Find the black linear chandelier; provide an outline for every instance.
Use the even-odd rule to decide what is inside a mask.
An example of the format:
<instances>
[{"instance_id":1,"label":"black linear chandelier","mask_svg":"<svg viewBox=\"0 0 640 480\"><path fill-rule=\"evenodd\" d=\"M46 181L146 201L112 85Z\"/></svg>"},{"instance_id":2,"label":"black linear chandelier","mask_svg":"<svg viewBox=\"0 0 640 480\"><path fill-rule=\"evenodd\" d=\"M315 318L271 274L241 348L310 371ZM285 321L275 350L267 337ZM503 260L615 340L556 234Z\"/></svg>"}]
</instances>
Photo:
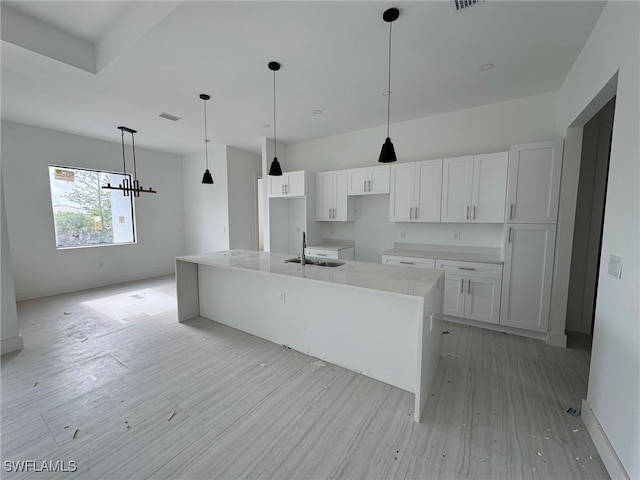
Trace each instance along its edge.
<instances>
[{"instance_id":1,"label":"black linear chandelier","mask_svg":"<svg viewBox=\"0 0 640 480\"><path fill-rule=\"evenodd\" d=\"M277 158L277 147L276 124L276 73L280 68L280 63L273 61L268 63L268 67L273 73L273 116L274 138L274 156L269 172L269 176L282 176L282 170Z\"/></svg>"},{"instance_id":2,"label":"black linear chandelier","mask_svg":"<svg viewBox=\"0 0 640 480\"><path fill-rule=\"evenodd\" d=\"M208 143L209 143L207 131L207 124L206 103L211 97L207 94L200 94L199 98L203 100L204 110L204 122L205 140L204 138L205 145L205 149L206 169L203 176L202 181L203 184L213 184L214 182L212 176L209 169L208 158Z\"/></svg>"},{"instance_id":3,"label":"black linear chandelier","mask_svg":"<svg viewBox=\"0 0 640 480\"><path fill-rule=\"evenodd\" d=\"M123 173L124 177L122 183L117 186L118 187L113 186L109 183L105 186L101 187L104 189L117 190L123 191L124 196L132 195L139 198L140 193L158 193L151 188L146 189L141 186L137 178L137 173L135 151L134 135L138 131L120 125L117 129L121 130L123 167ZM133 164L133 182L127 175L126 167L125 146L124 136L125 132L130 133L132 142Z\"/></svg>"},{"instance_id":4,"label":"black linear chandelier","mask_svg":"<svg viewBox=\"0 0 640 480\"><path fill-rule=\"evenodd\" d=\"M396 8L389 8L383 14L383 20L389 23L388 62L388 89L386 93L387 95L387 136L385 141L383 144L378 161L382 163L389 163L397 161L395 150L389 134L390 126L390 109L391 87L391 36L392 24L399 16L399 10Z\"/></svg>"}]
</instances>

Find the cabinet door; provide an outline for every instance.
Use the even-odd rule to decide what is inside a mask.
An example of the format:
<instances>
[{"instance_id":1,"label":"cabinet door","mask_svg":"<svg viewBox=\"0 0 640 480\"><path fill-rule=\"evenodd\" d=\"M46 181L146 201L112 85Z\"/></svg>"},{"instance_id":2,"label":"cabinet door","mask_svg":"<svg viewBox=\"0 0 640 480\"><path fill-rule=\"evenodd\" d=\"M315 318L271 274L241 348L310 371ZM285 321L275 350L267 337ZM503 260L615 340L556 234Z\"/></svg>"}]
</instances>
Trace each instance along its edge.
<instances>
[{"instance_id":1,"label":"cabinet door","mask_svg":"<svg viewBox=\"0 0 640 480\"><path fill-rule=\"evenodd\" d=\"M288 172L283 175L287 178L286 180L287 184L285 188L287 196L304 196L305 192L305 180L304 171L299 171L295 172Z\"/></svg>"},{"instance_id":2,"label":"cabinet door","mask_svg":"<svg viewBox=\"0 0 640 480\"><path fill-rule=\"evenodd\" d=\"M390 191L389 220L393 222L408 222L413 221L414 195L414 179L415 163L401 163L391 166L390 177Z\"/></svg>"},{"instance_id":3,"label":"cabinet door","mask_svg":"<svg viewBox=\"0 0 640 480\"><path fill-rule=\"evenodd\" d=\"M506 216L506 221L510 223L556 223L558 209L563 142L560 140L512 146L509 155L509 159Z\"/></svg>"},{"instance_id":4,"label":"cabinet door","mask_svg":"<svg viewBox=\"0 0 640 480\"><path fill-rule=\"evenodd\" d=\"M334 203L333 198L334 194L333 181L334 172L321 172L316 174L316 221L327 221L332 218Z\"/></svg>"},{"instance_id":5,"label":"cabinet door","mask_svg":"<svg viewBox=\"0 0 640 480\"><path fill-rule=\"evenodd\" d=\"M474 156L471 218L473 222L488 223L504 223L507 179L508 157L508 152L497 153Z\"/></svg>"},{"instance_id":6,"label":"cabinet door","mask_svg":"<svg viewBox=\"0 0 640 480\"><path fill-rule=\"evenodd\" d=\"M390 165L384 165L376 167L371 167L369 170L369 182L367 190L367 193L372 194L388 194L390 191Z\"/></svg>"},{"instance_id":7,"label":"cabinet door","mask_svg":"<svg viewBox=\"0 0 640 480\"><path fill-rule=\"evenodd\" d=\"M556 229L555 225L514 224L507 227L504 253L505 257L500 324L539 332L546 332L548 327Z\"/></svg>"},{"instance_id":8,"label":"cabinet door","mask_svg":"<svg viewBox=\"0 0 640 480\"><path fill-rule=\"evenodd\" d=\"M471 204L473 172L473 156L466 156L462 157L448 158L443 160L442 200L441 217L441 222L465 222L470 220L471 212Z\"/></svg>"},{"instance_id":9,"label":"cabinet door","mask_svg":"<svg viewBox=\"0 0 640 480\"><path fill-rule=\"evenodd\" d=\"M368 168L359 168L357 169L348 169L348 195L361 195L365 194L368 184Z\"/></svg>"},{"instance_id":10,"label":"cabinet door","mask_svg":"<svg viewBox=\"0 0 640 480\"><path fill-rule=\"evenodd\" d=\"M348 189L348 171L345 170L333 172L334 202L334 214L333 219L337 221L349 221L353 219L353 212L354 210L352 204L353 200L349 198L347 193Z\"/></svg>"},{"instance_id":11,"label":"cabinet door","mask_svg":"<svg viewBox=\"0 0 640 480\"><path fill-rule=\"evenodd\" d=\"M464 317L465 311L465 306L464 306L466 294L465 283L465 277L461 275L445 273L444 288L443 314L460 317Z\"/></svg>"},{"instance_id":12,"label":"cabinet door","mask_svg":"<svg viewBox=\"0 0 640 480\"><path fill-rule=\"evenodd\" d=\"M418 162L415 165L414 216L414 220L420 222L440 222L441 206L442 164L442 159Z\"/></svg>"},{"instance_id":13,"label":"cabinet door","mask_svg":"<svg viewBox=\"0 0 640 480\"><path fill-rule=\"evenodd\" d=\"M499 324L501 287L501 279L468 276L466 280L465 318L496 324Z\"/></svg>"},{"instance_id":14,"label":"cabinet door","mask_svg":"<svg viewBox=\"0 0 640 480\"><path fill-rule=\"evenodd\" d=\"M268 176L268 187L269 185L268 195L271 197L281 197L285 195L284 184L285 186L286 179L285 174L281 176Z\"/></svg>"}]
</instances>

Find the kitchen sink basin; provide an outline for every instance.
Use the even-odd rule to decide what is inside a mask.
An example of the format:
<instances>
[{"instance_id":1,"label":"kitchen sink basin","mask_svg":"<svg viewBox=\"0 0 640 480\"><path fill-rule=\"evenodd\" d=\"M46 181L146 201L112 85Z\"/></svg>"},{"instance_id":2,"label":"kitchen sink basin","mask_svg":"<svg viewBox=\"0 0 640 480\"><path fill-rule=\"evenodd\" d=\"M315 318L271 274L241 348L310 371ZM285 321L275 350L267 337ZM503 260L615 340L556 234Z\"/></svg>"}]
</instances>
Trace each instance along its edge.
<instances>
[{"instance_id":1,"label":"kitchen sink basin","mask_svg":"<svg viewBox=\"0 0 640 480\"><path fill-rule=\"evenodd\" d=\"M325 267L338 267L344 264L345 262L327 260L323 259L310 258L306 258L305 261L306 265L311 265ZM302 260L298 257L285 260L285 263L296 263L300 264Z\"/></svg>"}]
</instances>

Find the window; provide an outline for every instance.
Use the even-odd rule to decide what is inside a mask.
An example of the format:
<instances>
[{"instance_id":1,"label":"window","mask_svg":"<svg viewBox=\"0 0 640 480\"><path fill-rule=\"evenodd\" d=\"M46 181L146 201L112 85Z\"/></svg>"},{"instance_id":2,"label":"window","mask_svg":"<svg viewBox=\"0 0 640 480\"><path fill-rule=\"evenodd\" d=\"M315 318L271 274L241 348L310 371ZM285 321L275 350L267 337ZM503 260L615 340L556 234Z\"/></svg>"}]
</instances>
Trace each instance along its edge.
<instances>
[{"instance_id":1,"label":"window","mask_svg":"<svg viewBox=\"0 0 640 480\"><path fill-rule=\"evenodd\" d=\"M59 249L67 248L130 243L135 243L135 229L132 197L123 195L122 191L102 189L102 186L108 184L117 185L130 176L117 173L50 165L49 172L52 204L55 227L56 245Z\"/></svg>"}]
</instances>

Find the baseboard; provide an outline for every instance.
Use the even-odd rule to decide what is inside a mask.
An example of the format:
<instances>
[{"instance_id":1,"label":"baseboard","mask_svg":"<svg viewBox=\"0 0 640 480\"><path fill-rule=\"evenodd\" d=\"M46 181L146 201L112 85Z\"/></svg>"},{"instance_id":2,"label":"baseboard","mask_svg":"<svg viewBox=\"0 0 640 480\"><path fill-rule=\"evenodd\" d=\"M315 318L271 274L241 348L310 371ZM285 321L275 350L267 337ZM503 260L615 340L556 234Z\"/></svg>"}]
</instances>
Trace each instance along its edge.
<instances>
[{"instance_id":1,"label":"baseboard","mask_svg":"<svg viewBox=\"0 0 640 480\"><path fill-rule=\"evenodd\" d=\"M590 406L587 400L583 398L582 402L581 415L585 426L611 478L615 480L622 479L630 480L630 478L619 458L617 454L613 448Z\"/></svg>"},{"instance_id":2,"label":"baseboard","mask_svg":"<svg viewBox=\"0 0 640 480\"><path fill-rule=\"evenodd\" d=\"M545 340L547 335L546 333L540 332L529 331L513 327L503 326L498 324L494 324L456 317L444 314L442 317L444 321L447 321L495 331L510 334L522 336L538 340Z\"/></svg>"},{"instance_id":3,"label":"baseboard","mask_svg":"<svg viewBox=\"0 0 640 480\"><path fill-rule=\"evenodd\" d=\"M22 334L19 333L18 336L3 340L0 343L0 354L10 353L16 351L23 349L23 339Z\"/></svg>"},{"instance_id":4,"label":"baseboard","mask_svg":"<svg viewBox=\"0 0 640 480\"><path fill-rule=\"evenodd\" d=\"M25 292L16 292L16 302L74 292L134 281L143 280L163 276L175 274L175 268L172 268L163 270L130 274L107 278L86 282L73 284L61 285L57 285L53 287Z\"/></svg>"},{"instance_id":5,"label":"baseboard","mask_svg":"<svg viewBox=\"0 0 640 480\"><path fill-rule=\"evenodd\" d=\"M567 337L565 333L561 334L553 333L549 332L547 335L546 342L549 345L555 346L563 348L566 348L567 342Z\"/></svg>"}]
</instances>

